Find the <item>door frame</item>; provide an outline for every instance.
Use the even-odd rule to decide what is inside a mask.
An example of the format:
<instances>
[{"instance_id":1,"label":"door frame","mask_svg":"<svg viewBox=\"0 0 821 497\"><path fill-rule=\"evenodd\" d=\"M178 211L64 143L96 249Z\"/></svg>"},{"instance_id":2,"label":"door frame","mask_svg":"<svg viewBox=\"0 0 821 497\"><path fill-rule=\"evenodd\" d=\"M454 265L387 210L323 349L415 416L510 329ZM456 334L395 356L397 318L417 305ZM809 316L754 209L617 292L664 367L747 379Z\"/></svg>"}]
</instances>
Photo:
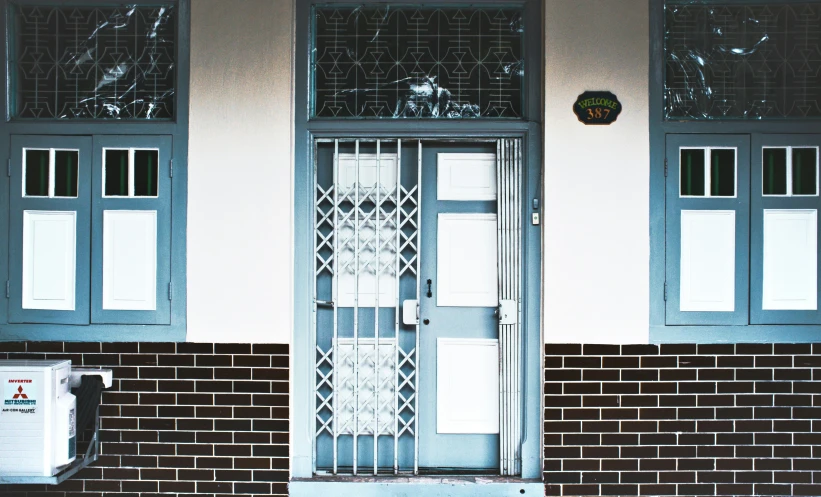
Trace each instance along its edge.
<instances>
[{"instance_id":1,"label":"door frame","mask_svg":"<svg viewBox=\"0 0 821 497\"><path fill-rule=\"evenodd\" d=\"M522 478L542 480L543 463L542 418L543 390L542 373L544 361L542 327L542 225L533 226L529 220L531 211L542 214L542 139L544 65L543 60L543 3L539 0L515 0L511 6L520 5L525 11L525 17L530 20L525 35L525 67L534 69L525 73L525 104L522 110L522 119L344 119L310 119L311 75L310 58L313 27L311 12L316 5L351 4L343 0L307 0L294 3L294 103L293 192L294 196L293 219L294 263L292 281L293 295L291 408L291 478L312 478L312 447L315 428L315 338L312 323L314 263L313 243L314 187L313 183L314 141L321 138L405 139L452 140L519 138L524 142L525 175L523 189L523 262L522 329L525 334L525 377L523 382L524 416L522 455ZM438 0L434 6L465 5L461 0ZM498 0L473 0L472 5L499 6ZM372 3L408 5L407 1L378 1ZM532 267L538 265L539 271L527 271L528 263ZM538 209L532 209L532 200L538 200Z\"/></svg>"},{"instance_id":2,"label":"door frame","mask_svg":"<svg viewBox=\"0 0 821 497\"><path fill-rule=\"evenodd\" d=\"M427 133L421 136L410 131L388 132L371 128L383 127L380 123L359 122L357 128L359 133L324 131L316 132L306 131L305 135L310 146L296 153L297 165L304 164L304 168L297 168L294 178L295 188L294 223L294 321L292 343L292 420L291 477L312 478L312 448L315 425L315 332L312 327L312 280L314 276L313 229L313 188L314 140L324 138L344 138L383 139L392 138L452 141L486 140L500 138L521 138L524 143L525 173L522 198L523 206L523 255L522 331L524 339L523 418L522 479L542 478L542 390L541 372L543 365L541 322L541 287L542 241L541 224L535 227L530 221L530 213L539 211L532 209L532 200L537 199L541 209L541 127L532 123L526 124L525 130L472 130L469 134L455 133ZM525 270L538 264L539 271Z\"/></svg>"}]
</instances>

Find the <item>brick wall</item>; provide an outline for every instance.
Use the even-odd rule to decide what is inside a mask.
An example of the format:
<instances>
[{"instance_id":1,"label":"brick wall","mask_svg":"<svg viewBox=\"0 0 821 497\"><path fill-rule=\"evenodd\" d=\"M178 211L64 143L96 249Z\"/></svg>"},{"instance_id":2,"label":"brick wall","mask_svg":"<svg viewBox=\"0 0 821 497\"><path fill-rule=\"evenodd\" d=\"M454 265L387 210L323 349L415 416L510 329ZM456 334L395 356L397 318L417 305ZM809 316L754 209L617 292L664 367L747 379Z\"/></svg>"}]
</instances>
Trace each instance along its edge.
<instances>
[{"instance_id":1,"label":"brick wall","mask_svg":"<svg viewBox=\"0 0 821 497\"><path fill-rule=\"evenodd\" d=\"M690 344L682 345L546 345L545 396L545 478L547 495L734 495L821 495L821 380L821 344Z\"/></svg>"},{"instance_id":2,"label":"brick wall","mask_svg":"<svg viewBox=\"0 0 821 497\"><path fill-rule=\"evenodd\" d=\"M196 494L221 495L286 495L289 467L288 346L275 344L118 343L35 342L0 342L0 359L71 359L73 365L109 367L114 370L114 386L103 393L101 412L101 456L95 464L59 486L25 485L0 485L0 494L30 497L70 497L74 495L120 497Z\"/></svg>"}]
</instances>

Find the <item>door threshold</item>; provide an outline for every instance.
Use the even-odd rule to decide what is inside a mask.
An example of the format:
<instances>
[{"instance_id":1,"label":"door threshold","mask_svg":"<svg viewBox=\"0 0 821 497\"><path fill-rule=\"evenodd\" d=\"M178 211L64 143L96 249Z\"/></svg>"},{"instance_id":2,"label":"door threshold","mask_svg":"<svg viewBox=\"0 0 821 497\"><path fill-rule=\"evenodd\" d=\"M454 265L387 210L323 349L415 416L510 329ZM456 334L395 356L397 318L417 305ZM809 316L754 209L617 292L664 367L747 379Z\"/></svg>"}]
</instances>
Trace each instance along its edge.
<instances>
[{"instance_id":1,"label":"door threshold","mask_svg":"<svg viewBox=\"0 0 821 497\"><path fill-rule=\"evenodd\" d=\"M326 497L346 496L369 497L385 496L394 497L421 496L426 497L540 497L544 495L544 484L541 480L485 475L449 475L435 476L431 475L421 476L404 475L394 476L320 476L312 478L293 478L289 484L289 495L293 497L311 497L319 495Z\"/></svg>"}]
</instances>

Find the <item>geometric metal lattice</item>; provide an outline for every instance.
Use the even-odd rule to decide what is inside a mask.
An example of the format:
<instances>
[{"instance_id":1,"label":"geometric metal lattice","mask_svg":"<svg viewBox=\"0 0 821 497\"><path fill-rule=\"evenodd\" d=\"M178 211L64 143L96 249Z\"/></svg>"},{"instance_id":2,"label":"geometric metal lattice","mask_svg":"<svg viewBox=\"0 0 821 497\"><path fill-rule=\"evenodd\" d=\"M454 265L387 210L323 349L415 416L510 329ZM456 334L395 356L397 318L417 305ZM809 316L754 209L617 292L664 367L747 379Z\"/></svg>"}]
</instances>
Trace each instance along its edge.
<instances>
[{"instance_id":1,"label":"geometric metal lattice","mask_svg":"<svg viewBox=\"0 0 821 497\"><path fill-rule=\"evenodd\" d=\"M478 117L521 118L523 105L523 33L522 10L516 7L500 8L451 8L365 6L356 7L317 7L314 12L312 116L338 118L474 118Z\"/></svg>"},{"instance_id":2,"label":"geometric metal lattice","mask_svg":"<svg viewBox=\"0 0 821 497\"><path fill-rule=\"evenodd\" d=\"M745 5L667 4L665 11L665 119L729 119L816 118L821 116L821 6L817 3L751 4Z\"/></svg>"},{"instance_id":3,"label":"geometric metal lattice","mask_svg":"<svg viewBox=\"0 0 821 497\"><path fill-rule=\"evenodd\" d=\"M58 6L34 6L16 5L13 14L13 31L14 43L9 55L12 86L12 117L30 119L168 119L174 117L176 59L176 10L172 5L143 7L133 6L108 7Z\"/></svg>"},{"instance_id":4,"label":"geometric metal lattice","mask_svg":"<svg viewBox=\"0 0 821 497\"><path fill-rule=\"evenodd\" d=\"M394 347L395 339L381 339L376 355L373 339L360 338L357 349L358 357L354 356L353 339L339 339L337 346L338 359L335 371L339 376L336 389L338 411L337 416L339 434L352 434L354 430L354 409L358 409L358 435L373 435L375 426L374 412L377 413L379 435L392 435L394 431L394 376L395 364ZM354 395L354 360L358 361L358 382L356 399Z\"/></svg>"},{"instance_id":5,"label":"geometric metal lattice","mask_svg":"<svg viewBox=\"0 0 821 497\"><path fill-rule=\"evenodd\" d=\"M315 239L314 332L316 337L314 470L320 467L336 474L340 468L350 468L353 475L362 467L394 472L417 470L417 403L418 326L401 324L402 299L419 299L419 190L420 161L402 171L402 140L380 140L368 143L375 153L360 152L360 140L333 140L333 151L315 165ZM362 455L362 437L372 444L372 458ZM353 152L340 152L340 145L350 148L354 144ZM421 158L420 142L417 154Z\"/></svg>"}]
</instances>

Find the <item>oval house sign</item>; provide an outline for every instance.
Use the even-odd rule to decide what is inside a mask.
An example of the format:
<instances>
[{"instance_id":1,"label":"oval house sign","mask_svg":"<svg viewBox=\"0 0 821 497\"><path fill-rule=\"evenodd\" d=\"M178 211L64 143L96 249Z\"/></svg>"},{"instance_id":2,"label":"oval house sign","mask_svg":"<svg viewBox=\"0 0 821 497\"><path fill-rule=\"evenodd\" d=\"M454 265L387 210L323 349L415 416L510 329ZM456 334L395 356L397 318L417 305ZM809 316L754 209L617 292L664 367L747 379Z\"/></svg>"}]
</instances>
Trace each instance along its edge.
<instances>
[{"instance_id":1,"label":"oval house sign","mask_svg":"<svg viewBox=\"0 0 821 497\"><path fill-rule=\"evenodd\" d=\"M613 93L606 91L586 91L577 97L573 109L579 121L587 125L608 125L615 121L622 109L622 105Z\"/></svg>"}]
</instances>

